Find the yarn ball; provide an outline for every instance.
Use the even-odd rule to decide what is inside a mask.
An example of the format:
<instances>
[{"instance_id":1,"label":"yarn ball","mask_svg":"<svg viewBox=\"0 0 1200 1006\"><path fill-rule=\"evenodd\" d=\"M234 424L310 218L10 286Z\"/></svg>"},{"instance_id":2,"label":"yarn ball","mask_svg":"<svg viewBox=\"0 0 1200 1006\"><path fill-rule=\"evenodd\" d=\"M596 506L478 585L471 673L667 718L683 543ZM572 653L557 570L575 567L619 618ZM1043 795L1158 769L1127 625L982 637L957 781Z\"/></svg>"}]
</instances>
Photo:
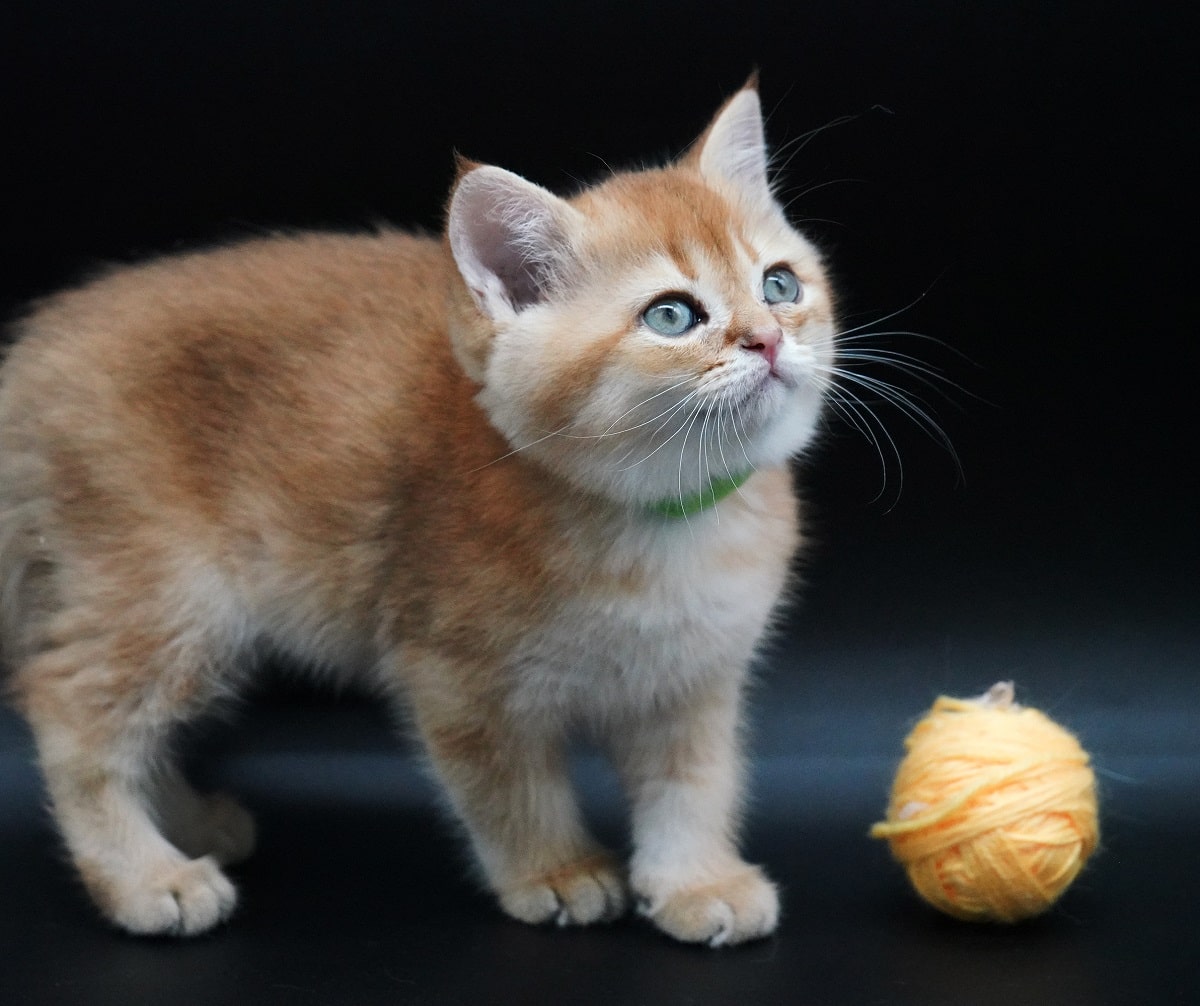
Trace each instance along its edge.
<instances>
[{"instance_id":1,"label":"yarn ball","mask_svg":"<svg viewBox=\"0 0 1200 1006\"><path fill-rule=\"evenodd\" d=\"M871 836L886 839L918 894L931 905L961 920L1012 923L1044 913L1073 881L1098 843L1098 806L1090 758L1072 734L1038 710L1016 704L1012 682L1000 682L974 701L941 697L905 740L906 754L895 776L886 820L872 827Z\"/></svg>"}]
</instances>

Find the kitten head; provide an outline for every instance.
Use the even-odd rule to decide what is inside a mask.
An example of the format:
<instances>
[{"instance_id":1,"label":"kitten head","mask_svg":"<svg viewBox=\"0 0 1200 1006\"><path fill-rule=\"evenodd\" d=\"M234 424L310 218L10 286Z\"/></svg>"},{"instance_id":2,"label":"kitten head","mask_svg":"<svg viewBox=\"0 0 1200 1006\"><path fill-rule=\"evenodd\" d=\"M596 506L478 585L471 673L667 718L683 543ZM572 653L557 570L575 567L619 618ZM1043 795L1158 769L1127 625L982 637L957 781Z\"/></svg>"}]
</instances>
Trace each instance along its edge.
<instances>
[{"instance_id":1,"label":"kitten head","mask_svg":"<svg viewBox=\"0 0 1200 1006\"><path fill-rule=\"evenodd\" d=\"M479 402L514 449L536 458L581 488L634 504L695 495L717 480L743 477L756 467L780 464L803 449L812 437L833 361L834 322L831 293L817 251L788 222L770 188L759 95L750 84L727 102L686 155L664 168L618 174L566 200L498 167L464 164L449 204L447 237L463 283L456 295L452 336L457 356L481 387Z\"/></svg>"}]
</instances>

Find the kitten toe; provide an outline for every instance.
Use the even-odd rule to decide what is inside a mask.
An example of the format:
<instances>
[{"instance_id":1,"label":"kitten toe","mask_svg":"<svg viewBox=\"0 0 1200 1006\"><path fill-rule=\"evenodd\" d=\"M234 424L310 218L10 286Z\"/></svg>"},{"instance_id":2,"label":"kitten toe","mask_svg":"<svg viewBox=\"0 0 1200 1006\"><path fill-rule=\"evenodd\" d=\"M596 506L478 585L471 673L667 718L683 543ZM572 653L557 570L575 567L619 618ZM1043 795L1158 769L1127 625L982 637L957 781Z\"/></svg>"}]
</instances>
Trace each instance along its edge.
<instances>
[{"instance_id":1,"label":"kitten toe","mask_svg":"<svg viewBox=\"0 0 1200 1006\"><path fill-rule=\"evenodd\" d=\"M505 912L518 920L534 924L553 922L560 926L583 925L613 920L624 913L627 899L626 886L621 869L607 855L601 854L583 859L544 874L533 880L506 888L500 895L500 903Z\"/></svg>"},{"instance_id":2,"label":"kitten toe","mask_svg":"<svg viewBox=\"0 0 1200 1006\"><path fill-rule=\"evenodd\" d=\"M664 896L643 898L641 913L668 935L685 942L705 943L713 947L735 944L767 936L777 928L779 911L778 894L775 887L758 868L748 866L719 880L677 890Z\"/></svg>"},{"instance_id":3,"label":"kitten toe","mask_svg":"<svg viewBox=\"0 0 1200 1006\"><path fill-rule=\"evenodd\" d=\"M207 931L225 920L232 914L237 902L236 890L211 858L166 863L133 879L104 877L95 869L81 868L85 883L105 915L118 926L136 935L192 936Z\"/></svg>"}]
</instances>

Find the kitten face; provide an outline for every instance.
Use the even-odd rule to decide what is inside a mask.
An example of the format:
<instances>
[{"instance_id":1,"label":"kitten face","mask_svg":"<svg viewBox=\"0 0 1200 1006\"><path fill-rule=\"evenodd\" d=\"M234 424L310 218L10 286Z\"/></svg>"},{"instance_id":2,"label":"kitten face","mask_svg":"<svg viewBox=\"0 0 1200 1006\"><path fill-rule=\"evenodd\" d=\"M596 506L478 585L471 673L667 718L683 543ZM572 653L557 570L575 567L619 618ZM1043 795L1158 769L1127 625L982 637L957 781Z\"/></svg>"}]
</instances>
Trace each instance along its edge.
<instances>
[{"instance_id":1,"label":"kitten face","mask_svg":"<svg viewBox=\"0 0 1200 1006\"><path fill-rule=\"evenodd\" d=\"M767 186L757 94L747 89L730 101L689 156L668 168L618 175L566 202L492 167L464 175L451 209L450 240L468 288L492 325L480 402L515 449L526 451L585 489L637 504L692 495L719 478L744 476L756 467L780 464L811 440L833 360L833 304L817 252L787 221ZM472 234L463 212L501 222L493 234ZM478 201L479 180L503 192ZM513 253L496 252L506 240Z\"/></svg>"}]
</instances>

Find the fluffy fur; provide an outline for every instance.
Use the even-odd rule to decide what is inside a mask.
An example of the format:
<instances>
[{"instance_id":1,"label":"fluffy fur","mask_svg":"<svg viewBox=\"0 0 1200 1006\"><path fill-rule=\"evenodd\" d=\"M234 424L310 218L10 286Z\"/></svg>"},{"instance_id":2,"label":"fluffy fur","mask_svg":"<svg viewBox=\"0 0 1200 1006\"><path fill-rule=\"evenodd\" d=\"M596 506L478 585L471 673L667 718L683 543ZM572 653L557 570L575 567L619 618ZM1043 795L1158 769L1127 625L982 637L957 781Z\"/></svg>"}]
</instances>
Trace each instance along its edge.
<instances>
[{"instance_id":1,"label":"fluffy fur","mask_svg":"<svg viewBox=\"0 0 1200 1006\"><path fill-rule=\"evenodd\" d=\"M679 940L733 943L771 933L778 919L776 888L737 853L740 697L750 660L780 598L800 533L788 461L809 443L826 390L834 339L832 298L817 252L788 224L768 185L759 100L752 84L729 100L688 154L665 168L617 175L566 200L499 168L462 163L441 241L398 233L275 237L126 268L35 307L0 373L0 564L4 658L15 702L31 723L57 822L85 885L106 917L133 933L201 933L230 916L237 897L221 868L252 851L253 822L230 797L196 794L171 763L174 729L238 687L263 650L368 681L408 713L502 909L526 922L590 923L619 916L633 893L644 915ZM586 833L564 770L564 739L575 729L591 730L609 749L631 799L633 858L623 866ZM668 293L695 306L699 323L679 337L654 332L642 312ZM664 515L655 502L695 495L720 476L751 476L720 503L682 518ZM795 302L767 302L763 274L782 264L802 283Z\"/></svg>"}]
</instances>

